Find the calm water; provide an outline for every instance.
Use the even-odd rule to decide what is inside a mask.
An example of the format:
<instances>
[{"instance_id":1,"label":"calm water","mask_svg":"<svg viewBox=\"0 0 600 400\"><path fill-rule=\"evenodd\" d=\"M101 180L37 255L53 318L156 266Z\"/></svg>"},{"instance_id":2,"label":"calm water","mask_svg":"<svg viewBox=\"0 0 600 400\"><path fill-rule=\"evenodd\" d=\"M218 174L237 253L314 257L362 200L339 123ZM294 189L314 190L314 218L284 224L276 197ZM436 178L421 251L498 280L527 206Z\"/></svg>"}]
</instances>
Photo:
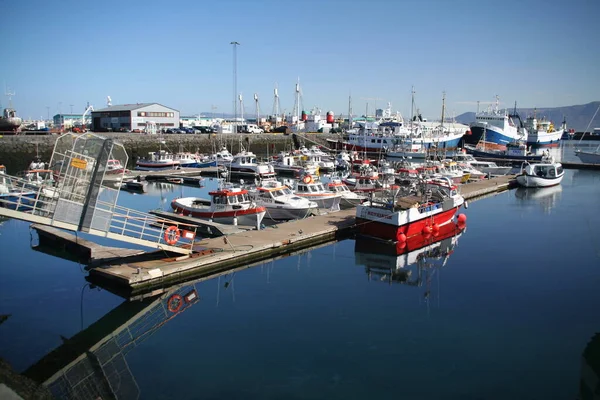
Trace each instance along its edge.
<instances>
[{"instance_id":1,"label":"calm water","mask_svg":"<svg viewBox=\"0 0 600 400\"><path fill-rule=\"evenodd\" d=\"M0 225L0 248L3 254L0 272L0 314L11 314L0 326L0 355L22 373L56 348L69 349L69 338L93 334L99 337L86 343L98 359L111 387L122 398L165 399L363 399L572 399L578 396L582 352L594 333L600 331L600 241L596 228L600 223L600 172L568 170L560 187L538 190L516 189L469 204L467 229L459 236L432 245L432 250L450 253L446 258L418 251L398 257L386 255L365 241L348 240L234 273L172 289L165 297L132 303L139 308L130 312L131 304L101 288L92 288L86 283L84 267L31 249L38 242L25 222L10 220ZM150 195L121 194L119 203L141 209L166 208L173 197L198 193L198 189L164 185L153 187ZM195 288L201 300L187 304L176 315L166 311L167 298L174 293L187 294ZM66 376L73 386L84 376L88 384L78 386L84 399L98 393L91 390L96 374L74 374L75 367ZM389 283L389 272L397 266L413 272L404 282ZM58 376L51 385L56 394L63 390L66 378ZM113 339L98 349L98 341ZM56 371L42 371L49 376Z\"/></svg>"}]
</instances>

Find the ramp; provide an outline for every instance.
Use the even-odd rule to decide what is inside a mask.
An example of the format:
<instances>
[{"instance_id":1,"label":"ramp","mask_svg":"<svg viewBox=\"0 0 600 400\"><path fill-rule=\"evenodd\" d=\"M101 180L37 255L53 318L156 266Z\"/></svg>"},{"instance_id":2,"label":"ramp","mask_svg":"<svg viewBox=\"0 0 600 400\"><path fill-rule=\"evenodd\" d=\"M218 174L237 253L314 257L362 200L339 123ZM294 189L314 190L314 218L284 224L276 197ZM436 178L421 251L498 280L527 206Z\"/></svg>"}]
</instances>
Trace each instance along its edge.
<instances>
[{"instance_id":1,"label":"ramp","mask_svg":"<svg viewBox=\"0 0 600 400\"><path fill-rule=\"evenodd\" d=\"M54 171L53 178L43 182L31 181L24 177L10 176L0 169L0 215L12 218L68 230L85 232L94 235L148 247L161 249L184 254L191 254L196 233L196 228L188 224L170 220L117 205L119 190L104 184L105 179L112 182L115 175L123 176L128 158L123 146L113 141L93 134L76 135L72 134L65 134L57 139L49 167Z\"/></svg>"}]
</instances>

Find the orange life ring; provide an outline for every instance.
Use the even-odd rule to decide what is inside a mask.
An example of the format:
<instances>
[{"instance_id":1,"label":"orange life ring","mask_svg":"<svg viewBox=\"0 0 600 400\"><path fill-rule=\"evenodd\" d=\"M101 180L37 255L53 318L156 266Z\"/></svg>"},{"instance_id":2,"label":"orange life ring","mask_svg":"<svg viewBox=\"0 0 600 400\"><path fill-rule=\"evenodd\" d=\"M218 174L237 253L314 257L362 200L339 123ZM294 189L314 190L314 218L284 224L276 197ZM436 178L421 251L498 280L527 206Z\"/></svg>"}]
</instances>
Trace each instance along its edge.
<instances>
[{"instance_id":1,"label":"orange life ring","mask_svg":"<svg viewBox=\"0 0 600 400\"><path fill-rule=\"evenodd\" d=\"M165 230L164 235L164 239L166 243L170 245L174 245L177 243L179 239L181 234L179 229L175 226L170 226Z\"/></svg>"},{"instance_id":2,"label":"orange life ring","mask_svg":"<svg viewBox=\"0 0 600 400\"><path fill-rule=\"evenodd\" d=\"M173 294L169 299L167 303L168 310L171 312L176 313L180 310L183 304L183 300L182 296L178 294Z\"/></svg>"},{"instance_id":3,"label":"orange life ring","mask_svg":"<svg viewBox=\"0 0 600 400\"><path fill-rule=\"evenodd\" d=\"M303 182L306 184L308 184L312 182L312 177L309 175L308 175L303 178Z\"/></svg>"}]
</instances>

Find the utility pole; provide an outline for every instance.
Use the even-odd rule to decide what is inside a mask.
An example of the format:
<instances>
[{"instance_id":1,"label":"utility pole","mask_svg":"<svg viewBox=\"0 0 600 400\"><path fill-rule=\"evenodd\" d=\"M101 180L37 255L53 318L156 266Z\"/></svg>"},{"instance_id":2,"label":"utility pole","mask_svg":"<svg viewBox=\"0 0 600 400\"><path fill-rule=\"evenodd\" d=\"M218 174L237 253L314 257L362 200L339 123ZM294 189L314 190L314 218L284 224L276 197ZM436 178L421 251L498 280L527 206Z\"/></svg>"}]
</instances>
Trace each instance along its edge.
<instances>
[{"instance_id":1,"label":"utility pole","mask_svg":"<svg viewBox=\"0 0 600 400\"><path fill-rule=\"evenodd\" d=\"M237 41L233 41L229 43L233 46L233 92L234 110L233 133L237 133L237 47L241 44Z\"/></svg>"}]
</instances>

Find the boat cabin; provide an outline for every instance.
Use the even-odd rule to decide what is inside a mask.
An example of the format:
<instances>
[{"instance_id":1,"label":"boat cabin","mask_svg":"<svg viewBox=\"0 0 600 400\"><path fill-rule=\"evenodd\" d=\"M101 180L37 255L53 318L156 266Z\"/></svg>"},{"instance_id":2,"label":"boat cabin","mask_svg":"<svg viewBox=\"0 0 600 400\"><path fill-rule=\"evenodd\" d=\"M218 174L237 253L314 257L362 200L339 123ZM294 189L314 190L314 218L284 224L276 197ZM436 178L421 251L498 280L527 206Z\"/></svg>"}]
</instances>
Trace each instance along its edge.
<instances>
[{"instance_id":1,"label":"boat cabin","mask_svg":"<svg viewBox=\"0 0 600 400\"><path fill-rule=\"evenodd\" d=\"M562 164L558 163L546 164L542 163L540 164L527 164L524 169L527 175L538 176L544 178L555 178L561 176L563 173L563 169Z\"/></svg>"},{"instance_id":2,"label":"boat cabin","mask_svg":"<svg viewBox=\"0 0 600 400\"><path fill-rule=\"evenodd\" d=\"M235 188L237 189L225 189L212 192L209 192L213 205L231 205L233 206L241 204L250 202L248 191L243 189Z\"/></svg>"}]
</instances>

